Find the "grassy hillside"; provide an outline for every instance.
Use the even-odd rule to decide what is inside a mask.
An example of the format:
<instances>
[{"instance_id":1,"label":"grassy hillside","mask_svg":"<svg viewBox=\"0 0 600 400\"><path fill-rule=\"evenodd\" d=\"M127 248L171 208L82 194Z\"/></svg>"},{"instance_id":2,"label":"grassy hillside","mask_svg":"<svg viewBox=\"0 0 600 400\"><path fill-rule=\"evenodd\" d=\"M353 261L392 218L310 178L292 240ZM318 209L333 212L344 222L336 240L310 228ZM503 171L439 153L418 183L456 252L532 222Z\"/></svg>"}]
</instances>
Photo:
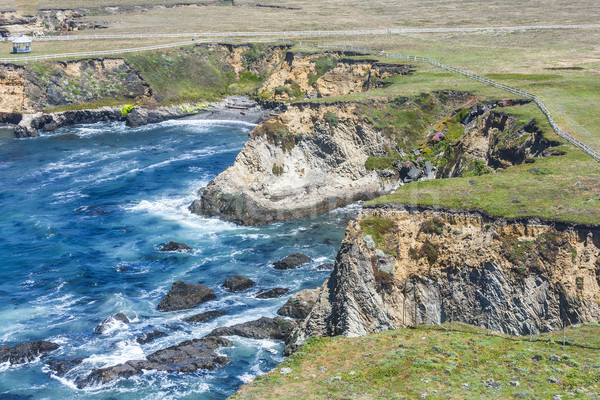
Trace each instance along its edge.
<instances>
[{"instance_id":1,"label":"grassy hillside","mask_svg":"<svg viewBox=\"0 0 600 400\"><path fill-rule=\"evenodd\" d=\"M421 326L417 329L405 329L374 334L359 338L334 337L313 339L298 352L289 358L273 371L244 386L231 398L236 400L265 399L498 399L519 398L523 399L600 398L600 350L568 345L577 343L593 347L598 345L599 326L591 325L567 329L567 346L562 346L562 332L528 338L517 338L486 335L485 330L461 324L454 324L455 331L450 332L437 327Z\"/></svg>"}]
</instances>

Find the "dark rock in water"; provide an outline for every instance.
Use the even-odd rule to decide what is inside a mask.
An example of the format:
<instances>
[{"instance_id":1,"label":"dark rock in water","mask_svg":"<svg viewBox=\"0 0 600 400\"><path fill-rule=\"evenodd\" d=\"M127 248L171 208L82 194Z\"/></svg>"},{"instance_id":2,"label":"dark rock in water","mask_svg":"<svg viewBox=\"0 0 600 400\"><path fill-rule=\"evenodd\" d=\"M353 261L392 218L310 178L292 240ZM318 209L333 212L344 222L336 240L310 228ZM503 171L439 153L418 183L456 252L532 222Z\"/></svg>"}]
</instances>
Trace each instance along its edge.
<instances>
[{"instance_id":1,"label":"dark rock in water","mask_svg":"<svg viewBox=\"0 0 600 400\"><path fill-rule=\"evenodd\" d=\"M334 264L332 263L325 263L320 265L316 267L315 266L315 270L322 271L327 270L331 270L334 268Z\"/></svg>"},{"instance_id":2,"label":"dark rock in water","mask_svg":"<svg viewBox=\"0 0 600 400\"><path fill-rule=\"evenodd\" d=\"M13 347L5 346L0 347L0 363L8 362L13 365L26 363L34 360L39 357L47 354L59 348L59 345L51 342L43 341L32 342L19 344Z\"/></svg>"},{"instance_id":3,"label":"dark rock in water","mask_svg":"<svg viewBox=\"0 0 600 400\"><path fill-rule=\"evenodd\" d=\"M279 317L273 318L263 317L257 320L234 325L229 327L221 327L212 331L208 336L233 336L235 335L248 338L261 339L272 339L281 340L288 342L291 338L292 333L297 326L297 322Z\"/></svg>"},{"instance_id":4,"label":"dark rock in water","mask_svg":"<svg viewBox=\"0 0 600 400\"><path fill-rule=\"evenodd\" d=\"M100 323L94 330L94 334L103 334L110 330L116 323L120 322L126 324L130 323L130 320L122 313L119 313L107 318Z\"/></svg>"},{"instance_id":5,"label":"dark rock in water","mask_svg":"<svg viewBox=\"0 0 600 400\"><path fill-rule=\"evenodd\" d=\"M216 298L216 297L212 289L200 284L192 284L176 281L164 299L159 304L157 308L161 311L175 311L189 309L195 307L200 304Z\"/></svg>"},{"instance_id":6,"label":"dark rock in water","mask_svg":"<svg viewBox=\"0 0 600 400\"><path fill-rule=\"evenodd\" d=\"M212 319L219 317L226 314L226 310L216 310L214 311L210 311L199 314L189 317L184 320L187 322L194 323L201 322L205 322Z\"/></svg>"},{"instance_id":7,"label":"dark rock in water","mask_svg":"<svg viewBox=\"0 0 600 400\"><path fill-rule=\"evenodd\" d=\"M293 294L290 298L276 313L280 315L297 319L303 319L307 317L318 299L319 289L305 289Z\"/></svg>"},{"instance_id":8,"label":"dark rock in water","mask_svg":"<svg viewBox=\"0 0 600 400\"><path fill-rule=\"evenodd\" d=\"M136 339L137 343L141 344L145 344L150 342L161 337L163 337L167 336L167 333L160 331L156 330L154 331L145 333L144 336L139 337Z\"/></svg>"},{"instance_id":9,"label":"dark rock in water","mask_svg":"<svg viewBox=\"0 0 600 400\"><path fill-rule=\"evenodd\" d=\"M75 367L83 362L84 358L80 356L80 358L69 359L55 360L47 363L48 368L54 372L58 376L63 376Z\"/></svg>"},{"instance_id":10,"label":"dark rock in water","mask_svg":"<svg viewBox=\"0 0 600 400\"><path fill-rule=\"evenodd\" d=\"M192 248L185 244L172 241L169 242L160 249L161 252L184 251L189 251L193 250Z\"/></svg>"},{"instance_id":11,"label":"dark rock in water","mask_svg":"<svg viewBox=\"0 0 600 400\"><path fill-rule=\"evenodd\" d=\"M106 383L118 378L127 378L136 375L140 375L149 370L183 373L184 372L193 372L199 370L213 370L226 365L229 361L226 357L218 355L215 350L220 347L232 346L233 342L221 337L212 336L199 339L189 340L156 352L148 356L143 360L134 360L110 367L93 370L88 376L76 378L76 386L81 389L91 386Z\"/></svg>"},{"instance_id":12,"label":"dark rock in water","mask_svg":"<svg viewBox=\"0 0 600 400\"><path fill-rule=\"evenodd\" d=\"M308 263L312 261L312 259L305 255L301 253L295 253L288 256L281 260L277 261L273 263L274 268L280 270L293 269L304 264Z\"/></svg>"},{"instance_id":13,"label":"dark rock in water","mask_svg":"<svg viewBox=\"0 0 600 400\"><path fill-rule=\"evenodd\" d=\"M282 296L286 294L289 290L290 289L284 288L276 288L260 293L255 297L260 298L273 298Z\"/></svg>"},{"instance_id":14,"label":"dark rock in water","mask_svg":"<svg viewBox=\"0 0 600 400\"><path fill-rule=\"evenodd\" d=\"M232 292L239 292L247 289L255 285L255 282L243 276L239 275L234 275L227 277L222 286Z\"/></svg>"}]
</instances>

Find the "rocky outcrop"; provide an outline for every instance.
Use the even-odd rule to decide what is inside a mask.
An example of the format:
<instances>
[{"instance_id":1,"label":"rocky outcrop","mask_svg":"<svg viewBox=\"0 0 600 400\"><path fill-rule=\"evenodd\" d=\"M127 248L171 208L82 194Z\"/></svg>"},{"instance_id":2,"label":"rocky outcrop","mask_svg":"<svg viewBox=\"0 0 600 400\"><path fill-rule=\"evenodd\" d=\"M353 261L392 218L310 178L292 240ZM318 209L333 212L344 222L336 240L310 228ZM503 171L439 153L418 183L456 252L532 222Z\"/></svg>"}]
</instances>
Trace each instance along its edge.
<instances>
[{"instance_id":1,"label":"rocky outcrop","mask_svg":"<svg viewBox=\"0 0 600 400\"><path fill-rule=\"evenodd\" d=\"M162 252L184 252L193 250L192 248L184 243L180 243L172 241L171 241L166 244L159 250Z\"/></svg>"},{"instance_id":2,"label":"rocky outcrop","mask_svg":"<svg viewBox=\"0 0 600 400\"><path fill-rule=\"evenodd\" d=\"M162 371L174 373L187 373L202 370L214 370L225 365L230 361L224 356L219 355L216 351L219 347L233 346L232 342L224 338L216 336L206 337L207 338L189 340L148 355L145 360L135 360L109 367L95 370L85 377L79 377L76 381L77 387L81 389L96 385L104 384L119 378L127 378L142 374L146 371Z\"/></svg>"},{"instance_id":3,"label":"rocky outcrop","mask_svg":"<svg viewBox=\"0 0 600 400\"><path fill-rule=\"evenodd\" d=\"M349 224L346 236L338 253L332 274L320 289L318 301L300 329L298 343L309 336L360 335L408 326L414 323L442 323L451 319L515 335L556 330L565 325L600 320L600 227L577 225L533 219L507 220L492 218L478 212L408 208L401 205L385 205L364 209L358 219Z\"/></svg>"},{"instance_id":4,"label":"rocky outcrop","mask_svg":"<svg viewBox=\"0 0 600 400\"><path fill-rule=\"evenodd\" d=\"M304 254L300 253L295 253L288 256L281 260L275 261L272 266L276 269L281 270L294 269L304 264L312 262L312 259Z\"/></svg>"},{"instance_id":5,"label":"rocky outcrop","mask_svg":"<svg viewBox=\"0 0 600 400\"><path fill-rule=\"evenodd\" d=\"M224 310L211 310L213 311L209 311L202 313L194 315L185 319L186 322L195 323L201 322L205 322L224 315L228 313Z\"/></svg>"},{"instance_id":6,"label":"rocky outcrop","mask_svg":"<svg viewBox=\"0 0 600 400\"><path fill-rule=\"evenodd\" d=\"M148 332L144 334L144 335L137 338L136 337L136 342L140 344L146 344L159 338L167 336L167 333L161 331L155 330L154 331Z\"/></svg>"},{"instance_id":7,"label":"rocky outcrop","mask_svg":"<svg viewBox=\"0 0 600 400\"><path fill-rule=\"evenodd\" d=\"M372 155L385 155L387 147L396 145L387 136L364 122L355 112L356 105L350 104L328 105L306 104L296 104L289 107L286 112L275 119L265 122L252 131L250 138L232 166L205 187L200 200L196 200L191 206L192 212L221 218L245 225L262 224L322 214L330 210L361 200L370 199L393 190L398 186L398 182L375 171L368 171L365 167L365 160Z\"/></svg>"},{"instance_id":8,"label":"rocky outcrop","mask_svg":"<svg viewBox=\"0 0 600 400\"><path fill-rule=\"evenodd\" d=\"M157 309L160 311L178 311L193 308L205 302L217 298L213 290L201 284L195 284L185 283L181 281L176 281L163 300L158 304Z\"/></svg>"},{"instance_id":9,"label":"rocky outcrop","mask_svg":"<svg viewBox=\"0 0 600 400\"><path fill-rule=\"evenodd\" d=\"M280 297L286 294L290 290L287 288L276 288L261 292L255 297L263 299Z\"/></svg>"},{"instance_id":10,"label":"rocky outcrop","mask_svg":"<svg viewBox=\"0 0 600 400\"><path fill-rule=\"evenodd\" d=\"M114 330L120 325L129 324L130 322L128 317L122 313L118 313L109 317L102 321L94 330L94 334L101 335Z\"/></svg>"},{"instance_id":11,"label":"rocky outcrop","mask_svg":"<svg viewBox=\"0 0 600 400\"><path fill-rule=\"evenodd\" d=\"M309 54L295 53L288 51L285 55L285 59L275 71L260 87L261 97L267 97L273 101L288 102L296 100L319 98L351 94L365 91L386 85L382 80L398 75L406 75L412 72L411 66L407 64L385 64L372 59L363 59L359 60L347 57L353 53L337 52L329 52Z\"/></svg>"},{"instance_id":12,"label":"rocky outcrop","mask_svg":"<svg viewBox=\"0 0 600 400\"><path fill-rule=\"evenodd\" d=\"M255 285L255 282L250 279L240 275L232 275L225 279L223 286L226 289L231 292L238 292L243 291L252 287Z\"/></svg>"},{"instance_id":13,"label":"rocky outcrop","mask_svg":"<svg viewBox=\"0 0 600 400\"><path fill-rule=\"evenodd\" d=\"M304 289L292 295L289 299L277 312L278 315L298 319L305 319L313 308L318 298L319 293L319 289Z\"/></svg>"},{"instance_id":14,"label":"rocky outcrop","mask_svg":"<svg viewBox=\"0 0 600 400\"><path fill-rule=\"evenodd\" d=\"M47 363L48 368L52 371L58 376L63 376L67 374L71 370L83 362L84 358L79 356L78 358L68 359L54 360Z\"/></svg>"},{"instance_id":15,"label":"rocky outcrop","mask_svg":"<svg viewBox=\"0 0 600 400\"><path fill-rule=\"evenodd\" d=\"M32 342L19 344L13 347L5 346L0 347L0 363L4 363L7 362L13 365L27 363L58 349L59 345L51 342L43 341Z\"/></svg>"},{"instance_id":16,"label":"rocky outcrop","mask_svg":"<svg viewBox=\"0 0 600 400\"><path fill-rule=\"evenodd\" d=\"M281 340L287 343L291 339L293 331L297 326L297 322L279 317L273 318L263 317L257 320L234 325L229 327L221 327L214 330L208 336L238 336L257 339L270 339Z\"/></svg>"}]
</instances>

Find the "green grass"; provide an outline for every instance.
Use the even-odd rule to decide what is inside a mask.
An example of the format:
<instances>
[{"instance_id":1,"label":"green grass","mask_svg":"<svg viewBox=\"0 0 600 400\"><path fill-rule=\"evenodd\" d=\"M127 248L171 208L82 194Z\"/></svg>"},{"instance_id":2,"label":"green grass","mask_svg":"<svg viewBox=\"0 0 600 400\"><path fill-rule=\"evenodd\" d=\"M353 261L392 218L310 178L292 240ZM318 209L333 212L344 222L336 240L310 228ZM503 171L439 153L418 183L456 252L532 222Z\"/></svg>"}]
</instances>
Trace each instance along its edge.
<instances>
[{"instance_id":1,"label":"green grass","mask_svg":"<svg viewBox=\"0 0 600 400\"><path fill-rule=\"evenodd\" d=\"M551 399L558 394L565 398L589 398L586 393L599 393L600 375L600 350L561 345L550 338L562 337L562 332L533 337L531 343L528 337L518 338L487 335L483 329L456 323L454 327L460 331L446 331L429 326L421 326L417 329L404 329L373 334L358 338L313 338L297 353L293 355L271 372L242 387L232 398L236 400L251 399L314 399L318 398L389 399L421 398L424 393L428 399L484 399L532 398ZM589 345L598 343L600 327L590 325L570 329L568 335ZM282 368L291 368L291 374L281 374Z\"/></svg>"},{"instance_id":2,"label":"green grass","mask_svg":"<svg viewBox=\"0 0 600 400\"><path fill-rule=\"evenodd\" d=\"M578 223L600 224L600 182L597 178L600 174L600 165L587 155L566 145L559 148L566 151L566 155L537 158L534 164L524 164L511 167L499 172L475 177L444 179L411 183L401 187L393 194L381 197L366 204L398 203L460 209L479 209L492 216L509 218L530 217L538 217Z\"/></svg>"}]
</instances>

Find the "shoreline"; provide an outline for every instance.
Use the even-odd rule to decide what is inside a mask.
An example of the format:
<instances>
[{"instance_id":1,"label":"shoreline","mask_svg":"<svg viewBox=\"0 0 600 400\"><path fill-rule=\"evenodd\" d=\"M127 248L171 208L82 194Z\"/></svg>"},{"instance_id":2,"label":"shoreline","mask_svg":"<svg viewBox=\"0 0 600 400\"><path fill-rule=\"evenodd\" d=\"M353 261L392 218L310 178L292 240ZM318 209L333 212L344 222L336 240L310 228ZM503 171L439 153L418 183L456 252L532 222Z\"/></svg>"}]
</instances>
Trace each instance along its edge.
<instances>
[{"instance_id":1,"label":"shoreline","mask_svg":"<svg viewBox=\"0 0 600 400\"><path fill-rule=\"evenodd\" d=\"M287 107L282 103L266 103L262 104L243 96L229 96L216 103L210 103L205 108L203 103L198 104L189 102L166 106L160 106L155 108L135 107L125 114L122 111L123 107L105 107L48 113L42 112L22 115L20 121L16 124L7 124L1 129L13 132L14 137L18 138L39 137L40 131L51 132L62 127L75 125L114 121L125 121L126 125L132 128L173 119L204 120L225 120L245 122L256 124L267 120L283 112Z\"/></svg>"}]
</instances>

